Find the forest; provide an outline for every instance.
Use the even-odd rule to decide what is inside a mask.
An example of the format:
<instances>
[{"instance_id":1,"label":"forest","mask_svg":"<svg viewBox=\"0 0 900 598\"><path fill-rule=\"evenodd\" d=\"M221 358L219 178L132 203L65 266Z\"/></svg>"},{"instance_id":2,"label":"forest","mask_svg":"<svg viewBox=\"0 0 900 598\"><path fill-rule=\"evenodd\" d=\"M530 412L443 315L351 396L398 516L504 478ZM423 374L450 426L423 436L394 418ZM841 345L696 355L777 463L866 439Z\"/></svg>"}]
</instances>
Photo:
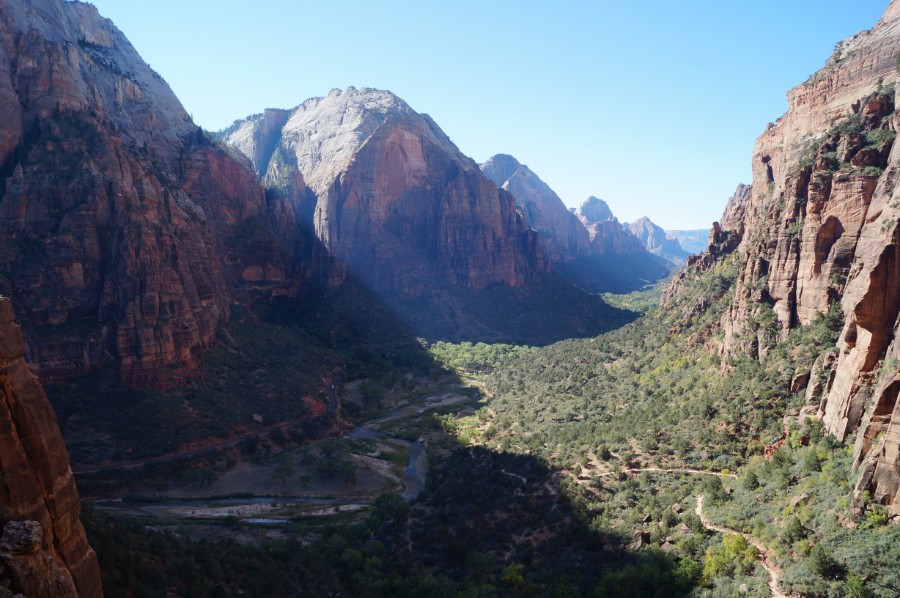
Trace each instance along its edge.
<instances>
[{"instance_id":1,"label":"forest","mask_svg":"<svg viewBox=\"0 0 900 598\"><path fill-rule=\"evenodd\" d=\"M193 535L189 526L154 529L146 521L119 519L87 506L84 515L111 595L160 596L165 588L177 587L186 596L330 594L334 595L561 596L769 596L769 569L777 571L781 591L808 596L896 596L900 581L892 565L899 555L897 527L889 525L886 511L865 495L854 502L850 449L822 432L821 422L807 412L802 392L790 392L795 373L810 370L817 355L834 344L838 323L835 312L783 334L771 309L762 304L749 328L768 345L765 360L747 353L719 354L718 323L732 299L738 256L733 253L680 279L677 292L665 294L659 307L660 288L617 298L624 305L650 306L636 321L595 338L567 340L543 347L436 342L427 351L445 375L469 383L478 400L464 408L427 410L391 424L391 433L425 442L430 467L425 488L411 503L392 493L384 494L358 515L324 522L300 518L284 526L278 538L242 544ZM396 393L382 380L367 391L381 400ZM222 526L245 525L232 519Z\"/></svg>"}]
</instances>

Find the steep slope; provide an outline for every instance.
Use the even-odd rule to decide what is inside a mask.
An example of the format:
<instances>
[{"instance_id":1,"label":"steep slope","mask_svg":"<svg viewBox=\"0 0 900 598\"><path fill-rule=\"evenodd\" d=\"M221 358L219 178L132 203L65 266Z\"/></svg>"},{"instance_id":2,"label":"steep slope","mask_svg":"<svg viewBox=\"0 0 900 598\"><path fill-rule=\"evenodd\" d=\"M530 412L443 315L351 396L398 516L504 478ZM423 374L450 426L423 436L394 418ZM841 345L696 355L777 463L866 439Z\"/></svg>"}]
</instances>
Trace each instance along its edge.
<instances>
[{"instance_id":1,"label":"steep slope","mask_svg":"<svg viewBox=\"0 0 900 598\"><path fill-rule=\"evenodd\" d=\"M591 196L576 212L568 210L558 195L532 171L510 155L500 154L489 159L480 169L500 187L512 193L529 226L538 231L542 247L559 273L576 284L592 292L625 292L641 288L647 284L666 275L668 271L667 263L648 254L638 239L621 226L604 201Z\"/></svg>"},{"instance_id":2,"label":"steep slope","mask_svg":"<svg viewBox=\"0 0 900 598\"><path fill-rule=\"evenodd\" d=\"M447 284L479 290L497 282L515 289L550 269L542 253L536 247L536 237L518 217L512 197L496 189L427 116L415 113L407 104L389 92L350 88L344 91L334 90L326 97L309 100L288 113L271 111L238 124L223 139L253 161L258 174L268 186L297 172L316 196L312 225L320 241L339 262L378 291L418 296L431 284Z\"/></svg>"},{"instance_id":3,"label":"steep slope","mask_svg":"<svg viewBox=\"0 0 900 598\"><path fill-rule=\"evenodd\" d=\"M0 291L11 296L28 339L29 358L44 380L62 380L74 373L105 367L114 368L125 384L168 384L178 381L196 367L201 353L211 346L220 325L228 320L232 301L247 300L262 293L288 294L293 292L295 218L292 205L265 196L252 172L214 146L192 121L164 81L146 65L123 35L90 4L57 0L11 0L0 4L0 245Z\"/></svg>"},{"instance_id":4,"label":"steep slope","mask_svg":"<svg viewBox=\"0 0 900 598\"><path fill-rule=\"evenodd\" d=\"M482 172L500 188L509 191L516 199L517 204L524 215L526 223L539 233L542 247L550 260L555 263L569 261L582 257L588 253L590 242L588 231L575 215L570 212L557 194L532 171L526 166L519 163L514 157L504 154L499 154L490 158L480 166Z\"/></svg>"},{"instance_id":5,"label":"steep slope","mask_svg":"<svg viewBox=\"0 0 900 598\"><path fill-rule=\"evenodd\" d=\"M647 250L651 253L678 265L683 265L689 253L682 248L676 236L670 235L657 225L644 216L636 221L627 225L628 230L642 241Z\"/></svg>"},{"instance_id":6,"label":"steep slope","mask_svg":"<svg viewBox=\"0 0 900 598\"><path fill-rule=\"evenodd\" d=\"M873 499L900 515L900 413L897 399L900 386L898 331L900 264L900 188L900 150L893 144L900 121L894 106L900 43L900 2L893 0L876 26L839 44L825 67L788 94L788 112L761 135L753 152L753 188L740 188L711 234L710 243L715 252L739 246L745 265L737 281L735 300L723 321L725 352L750 351L764 358L771 336L810 323L829 312L843 322L836 350L821 356L813 368L806 393L807 411L818 411L830 432L843 440L856 433L855 462L863 471L856 490L869 490ZM771 305L778 319L774 326L759 326L756 318L763 303ZM799 388L810 372L799 372ZM702 266L709 256L691 260Z\"/></svg>"},{"instance_id":7,"label":"steep slope","mask_svg":"<svg viewBox=\"0 0 900 598\"><path fill-rule=\"evenodd\" d=\"M96 556L89 545L79 519L80 505L67 453L52 409L40 384L24 360L25 344L22 333L15 323L10 299L0 297L0 419L0 471L2 475L0 486L0 523L4 525L0 542L0 559L12 581L12 589L31 597L90 597L103 595Z\"/></svg>"},{"instance_id":8,"label":"steep slope","mask_svg":"<svg viewBox=\"0 0 900 598\"><path fill-rule=\"evenodd\" d=\"M290 111L270 110L237 122L220 134L221 140L251 160L259 177L270 193L299 206L303 226L312 231L334 261L327 276L334 287L351 274L376 292L423 336L464 340L515 340L538 343L600 330L619 315L555 276L535 230L529 227L517 208L512 194L491 182L471 159L462 154L430 117L418 113L389 91L349 88L308 100ZM569 241L561 241L553 251L564 251ZM572 244L577 245L578 229L574 227Z\"/></svg>"}]
</instances>

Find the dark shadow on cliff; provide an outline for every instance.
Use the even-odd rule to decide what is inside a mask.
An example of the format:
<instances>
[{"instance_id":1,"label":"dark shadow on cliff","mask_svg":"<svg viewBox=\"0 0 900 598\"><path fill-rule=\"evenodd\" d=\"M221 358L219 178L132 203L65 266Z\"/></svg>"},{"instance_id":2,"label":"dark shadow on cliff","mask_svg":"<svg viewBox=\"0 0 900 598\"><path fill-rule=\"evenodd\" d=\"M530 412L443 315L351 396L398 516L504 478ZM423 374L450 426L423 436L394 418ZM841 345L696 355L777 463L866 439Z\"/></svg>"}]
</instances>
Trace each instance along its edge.
<instances>
[{"instance_id":1,"label":"dark shadow on cliff","mask_svg":"<svg viewBox=\"0 0 900 598\"><path fill-rule=\"evenodd\" d=\"M452 383L456 377L436 363L426 349L399 319L365 288L349 280L331 294L315 284L301 297L285 298L262 297L249 307L233 306L231 324L220 332L219 343L203 356L199 371L182 387L167 391L123 387L111 371L94 372L71 379L67 384L47 386L77 471L85 466L145 459L217 444L244 435L257 433L278 442L302 442L316 437L339 434L343 425L369 417L414 389L440 382ZM336 414L329 387L334 383L337 395L343 396L343 385L362 380L368 381L379 390L355 401L344 401ZM165 463L151 467L165 473ZM141 480L138 471L125 477ZM274 428L285 421L296 424Z\"/></svg>"}]
</instances>

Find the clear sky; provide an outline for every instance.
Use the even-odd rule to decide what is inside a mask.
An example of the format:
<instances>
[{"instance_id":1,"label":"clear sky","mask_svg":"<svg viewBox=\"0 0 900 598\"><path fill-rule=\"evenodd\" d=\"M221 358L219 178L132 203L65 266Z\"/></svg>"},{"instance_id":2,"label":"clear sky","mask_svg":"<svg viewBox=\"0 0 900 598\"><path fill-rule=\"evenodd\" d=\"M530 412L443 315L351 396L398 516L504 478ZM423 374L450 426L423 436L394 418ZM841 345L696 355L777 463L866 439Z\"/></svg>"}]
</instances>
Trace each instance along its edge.
<instances>
[{"instance_id":1,"label":"clear sky","mask_svg":"<svg viewBox=\"0 0 900 598\"><path fill-rule=\"evenodd\" d=\"M302 0L93 0L101 14L112 19L152 67L166 79L197 123L212 131L268 107L292 108L306 99L349 86L390 89L418 111L430 114L462 151L480 162L497 153L511 153L548 183L570 207L592 194L605 199L620 220L631 221L645 214L665 228L707 228L719 215L738 182L750 182L751 153L756 137L786 110L786 92L823 66L838 41L877 22L889 0L626 0L560 1Z\"/></svg>"}]
</instances>

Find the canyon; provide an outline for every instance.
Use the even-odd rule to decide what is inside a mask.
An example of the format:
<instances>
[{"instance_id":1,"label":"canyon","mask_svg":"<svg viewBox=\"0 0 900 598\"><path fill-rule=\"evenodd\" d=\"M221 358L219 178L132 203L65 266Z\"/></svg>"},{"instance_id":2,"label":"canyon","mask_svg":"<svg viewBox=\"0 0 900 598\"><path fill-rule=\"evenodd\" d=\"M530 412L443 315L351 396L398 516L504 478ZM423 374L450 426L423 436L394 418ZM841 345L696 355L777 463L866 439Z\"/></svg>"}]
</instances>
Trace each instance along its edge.
<instances>
[{"instance_id":1,"label":"canyon","mask_svg":"<svg viewBox=\"0 0 900 598\"><path fill-rule=\"evenodd\" d=\"M900 0L893 0L877 25L838 44L824 67L788 93L788 112L765 129L752 151L752 184L738 186L698 256L685 249L693 231L665 231L647 218L623 225L604 201L592 196L574 211L533 171L509 154L496 154L480 165L461 151L435 121L387 90L346 87L286 109L266 109L212 135L196 125L160 75L151 69L119 30L88 3L53 0L15 0L0 4L0 380L2 384L0 463L1 580L29 596L102 596L99 564L80 521L80 499L58 422L41 384L52 385L73 438L97 415L72 403L100 388L104 409L145 409L199 423L231 408L228 418L184 431L215 430L222 438L182 438L151 455L133 458L141 438L109 441L123 462L96 464L82 473L118 471L183 459L186 472L232 468L245 458L264 470L271 451L286 453L306 443L330 458L333 445L363 439L347 431L383 409L395 414L436 381L466 390L457 413L437 404L390 419L415 464L433 442L431 480L392 506L369 496L358 507L384 518L370 532L398 551L413 551L414 535L404 529L408 498L421 529L429 530L448 495L469 489L453 480L476 474L509 491L508 500L532 515L531 548L560 556L549 542L576 524L599 534L578 547L603 568L623 554L605 526L614 511L634 508L640 472L697 473L745 486L705 488L722 505L730 493L751 492L789 450L800 452L818 441L809 422L819 422L834 442L852 445L852 483L845 498L861 519L838 526L862 530L900 519L900 149L896 147ZM700 539L672 542L650 515L621 518L637 526L633 554L651 542L683 554L678 566L704 558ZM598 297L646 290L673 272L656 313L641 321L628 299ZM666 429L653 417L683 399L721 385L747 403L727 405L730 394L670 408L684 420ZM489 542L504 584L513 578L524 531L501 549ZM450 525L442 510L435 519L461 555L478 524ZM473 520L507 526L503 508L487 503L482 491ZM693 533L674 505L663 505L671 534ZM798 492L775 525L787 529L787 514L801 514L810 495ZM822 330L836 333L837 342L784 344ZM287 381L269 375L298 365L308 368ZM764 369L770 360L800 366L774 374ZM708 524L697 493L701 525L725 532L739 527ZM360 441L353 463L375 459ZM802 528L807 552L824 549ZM689 368L715 364L715 380ZM693 416L717 427L690 429ZM815 454L804 465L817 472L822 457ZM800 476L796 468L780 482L789 487ZM467 557L463 571L478 569L478 557ZM86 374L101 382L80 387ZM207 457L223 446L234 452ZM574 506L559 503L571 491Z\"/></svg>"},{"instance_id":2,"label":"canyon","mask_svg":"<svg viewBox=\"0 0 900 598\"><path fill-rule=\"evenodd\" d=\"M753 185L739 187L710 236L710 254L739 250L743 266L735 288L734 302L721 324L724 335L721 352L751 351L764 360L769 336L808 324L830 312L836 313L843 325L836 348L822 355L811 372L798 372L802 380L811 379L806 391L807 412L820 415L829 431L843 441L855 433L854 461L863 472L855 491L868 491L893 514L900 514L900 473L898 392L900 384L895 337L898 324L897 268L898 202L896 187L900 154L893 144L900 121L895 109L896 58L900 35L900 3L892 2L874 28L839 43L825 67L788 93L788 111L758 138L753 155ZM778 318L778 331L750 325L761 304L770 305ZM687 263L702 267L709 258L690 258Z\"/></svg>"}]
</instances>

